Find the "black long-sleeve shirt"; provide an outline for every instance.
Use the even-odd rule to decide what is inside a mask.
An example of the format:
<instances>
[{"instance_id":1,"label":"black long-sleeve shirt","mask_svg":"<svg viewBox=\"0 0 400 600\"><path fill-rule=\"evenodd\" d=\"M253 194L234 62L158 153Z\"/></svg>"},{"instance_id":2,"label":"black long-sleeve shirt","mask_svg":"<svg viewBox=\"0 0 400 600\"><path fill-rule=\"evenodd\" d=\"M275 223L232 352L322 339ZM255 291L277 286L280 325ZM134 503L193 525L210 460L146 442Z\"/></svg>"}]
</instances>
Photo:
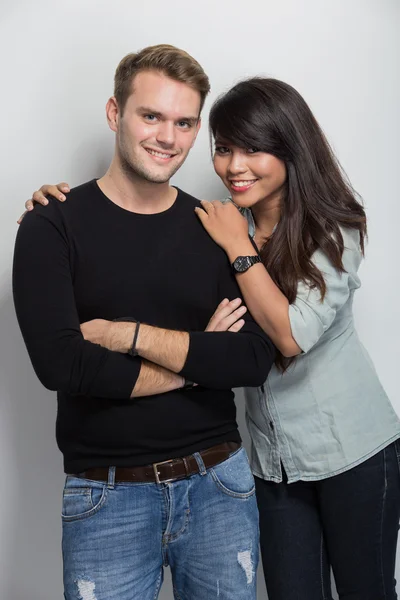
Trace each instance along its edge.
<instances>
[{"instance_id":1,"label":"black long-sleeve shirt","mask_svg":"<svg viewBox=\"0 0 400 600\"><path fill-rule=\"evenodd\" d=\"M45 387L58 392L57 440L64 457L65 472L74 473L95 466L124 466L146 464L188 454L224 441L240 439L236 423L232 387L262 385L275 357L274 345L248 314L241 333L205 333L204 329L219 302L225 297L232 299L240 294L225 253L211 240L194 213L199 201L179 190L173 207L161 213L148 215L126 211L105 197L94 180L72 190L64 204L52 199L47 207L38 207L24 218L17 236L14 259L13 285L15 306L20 326L35 372ZM194 389L131 399L130 395L140 372L141 359L113 352L84 340L80 330L80 323L96 318L111 319L129 316L151 325L190 332L189 352L181 374L200 385Z\"/></svg>"}]
</instances>

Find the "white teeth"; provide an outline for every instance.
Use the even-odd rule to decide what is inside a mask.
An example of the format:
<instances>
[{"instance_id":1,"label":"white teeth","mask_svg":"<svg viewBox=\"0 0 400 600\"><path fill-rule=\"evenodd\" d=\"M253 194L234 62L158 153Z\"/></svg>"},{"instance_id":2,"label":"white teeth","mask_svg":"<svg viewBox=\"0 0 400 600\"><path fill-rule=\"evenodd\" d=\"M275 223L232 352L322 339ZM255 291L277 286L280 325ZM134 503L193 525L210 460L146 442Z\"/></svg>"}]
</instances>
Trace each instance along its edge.
<instances>
[{"instance_id":1,"label":"white teeth","mask_svg":"<svg viewBox=\"0 0 400 600\"><path fill-rule=\"evenodd\" d=\"M170 154L165 154L158 152L157 152L153 150L147 149L147 152L154 156L162 158L170 158L173 156Z\"/></svg>"},{"instance_id":2,"label":"white teeth","mask_svg":"<svg viewBox=\"0 0 400 600\"><path fill-rule=\"evenodd\" d=\"M230 182L236 187L245 187L254 183L255 183L256 180L252 180L248 181L234 181Z\"/></svg>"}]
</instances>

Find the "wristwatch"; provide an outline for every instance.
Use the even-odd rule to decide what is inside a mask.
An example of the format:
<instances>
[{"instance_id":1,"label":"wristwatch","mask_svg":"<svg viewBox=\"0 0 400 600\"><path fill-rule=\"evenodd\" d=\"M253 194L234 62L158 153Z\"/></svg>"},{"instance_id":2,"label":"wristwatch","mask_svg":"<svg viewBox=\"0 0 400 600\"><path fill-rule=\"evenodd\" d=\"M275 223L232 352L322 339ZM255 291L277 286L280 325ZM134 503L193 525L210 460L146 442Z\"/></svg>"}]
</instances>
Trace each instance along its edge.
<instances>
[{"instance_id":1,"label":"wristwatch","mask_svg":"<svg viewBox=\"0 0 400 600\"><path fill-rule=\"evenodd\" d=\"M255 256L238 256L232 264L232 267L235 273L242 273L247 271L250 267L257 263L261 263L261 258L257 255Z\"/></svg>"}]
</instances>

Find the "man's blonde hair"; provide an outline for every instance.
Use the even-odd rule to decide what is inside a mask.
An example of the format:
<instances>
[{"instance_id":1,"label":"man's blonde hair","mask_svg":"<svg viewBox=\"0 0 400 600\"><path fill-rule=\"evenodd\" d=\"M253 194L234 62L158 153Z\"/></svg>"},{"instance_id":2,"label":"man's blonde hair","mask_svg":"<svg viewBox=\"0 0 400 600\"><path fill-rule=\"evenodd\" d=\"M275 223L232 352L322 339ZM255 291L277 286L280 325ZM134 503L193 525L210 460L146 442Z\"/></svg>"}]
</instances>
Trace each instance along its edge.
<instances>
[{"instance_id":1,"label":"man's blonde hair","mask_svg":"<svg viewBox=\"0 0 400 600\"><path fill-rule=\"evenodd\" d=\"M139 72L151 70L158 71L175 80L186 84L199 92L201 100L200 105L200 113L203 107L205 99L210 90L210 86L208 77L199 63L185 51L168 44L163 44L147 47L136 53L130 53L121 60L116 70L114 81L114 95L122 114L128 98L133 90L132 81Z\"/></svg>"}]
</instances>

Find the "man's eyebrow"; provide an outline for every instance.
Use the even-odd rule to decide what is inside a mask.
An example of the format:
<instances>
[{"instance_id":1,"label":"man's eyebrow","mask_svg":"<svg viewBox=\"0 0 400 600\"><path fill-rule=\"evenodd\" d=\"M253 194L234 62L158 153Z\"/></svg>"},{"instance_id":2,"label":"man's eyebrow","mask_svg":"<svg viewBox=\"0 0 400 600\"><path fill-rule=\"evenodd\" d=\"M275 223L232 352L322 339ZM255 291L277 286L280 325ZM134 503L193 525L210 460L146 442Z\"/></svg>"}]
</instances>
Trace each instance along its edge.
<instances>
[{"instance_id":1,"label":"man's eyebrow","mask_svg":"<svg viewBox=\"0 0 400 600\"><path fill-rule=\"evenodd\" d=\"M195 125L199 122L200 117L181 117L183 118L179 118L178 121L187 121L190 125L194 126Z\"/></svg>"},{"instance_id":2,"label":"man's eyebrow","mask_svg":"<svg viewBox=\"0 0 400 600\"><path fill-rule=\"evenodd\" d=\"M137 112L141 113L142 114L149 114L153 115L157 117L161 117L163 116L161 112L151 109L153 108L142 106L141 106L137 108Z\"/></svg>"},{"instance_id":3,"label":"man's eyebrow","mask_svg":"<svg viewBox=\"0 0 400 600\"><path fill-rule=\"evenodd\" d=\"M154 110L149 107L141 106L137 108L137 112L143 115L148 114L154 115L158 118L165 118L165 115L161 112ZM183 116L178 118L177 117L176 121L186 121L191 125L193 126L197 124L199 120L199 117L190 116L186 117Z\"/></svg>"}]
</instances>

